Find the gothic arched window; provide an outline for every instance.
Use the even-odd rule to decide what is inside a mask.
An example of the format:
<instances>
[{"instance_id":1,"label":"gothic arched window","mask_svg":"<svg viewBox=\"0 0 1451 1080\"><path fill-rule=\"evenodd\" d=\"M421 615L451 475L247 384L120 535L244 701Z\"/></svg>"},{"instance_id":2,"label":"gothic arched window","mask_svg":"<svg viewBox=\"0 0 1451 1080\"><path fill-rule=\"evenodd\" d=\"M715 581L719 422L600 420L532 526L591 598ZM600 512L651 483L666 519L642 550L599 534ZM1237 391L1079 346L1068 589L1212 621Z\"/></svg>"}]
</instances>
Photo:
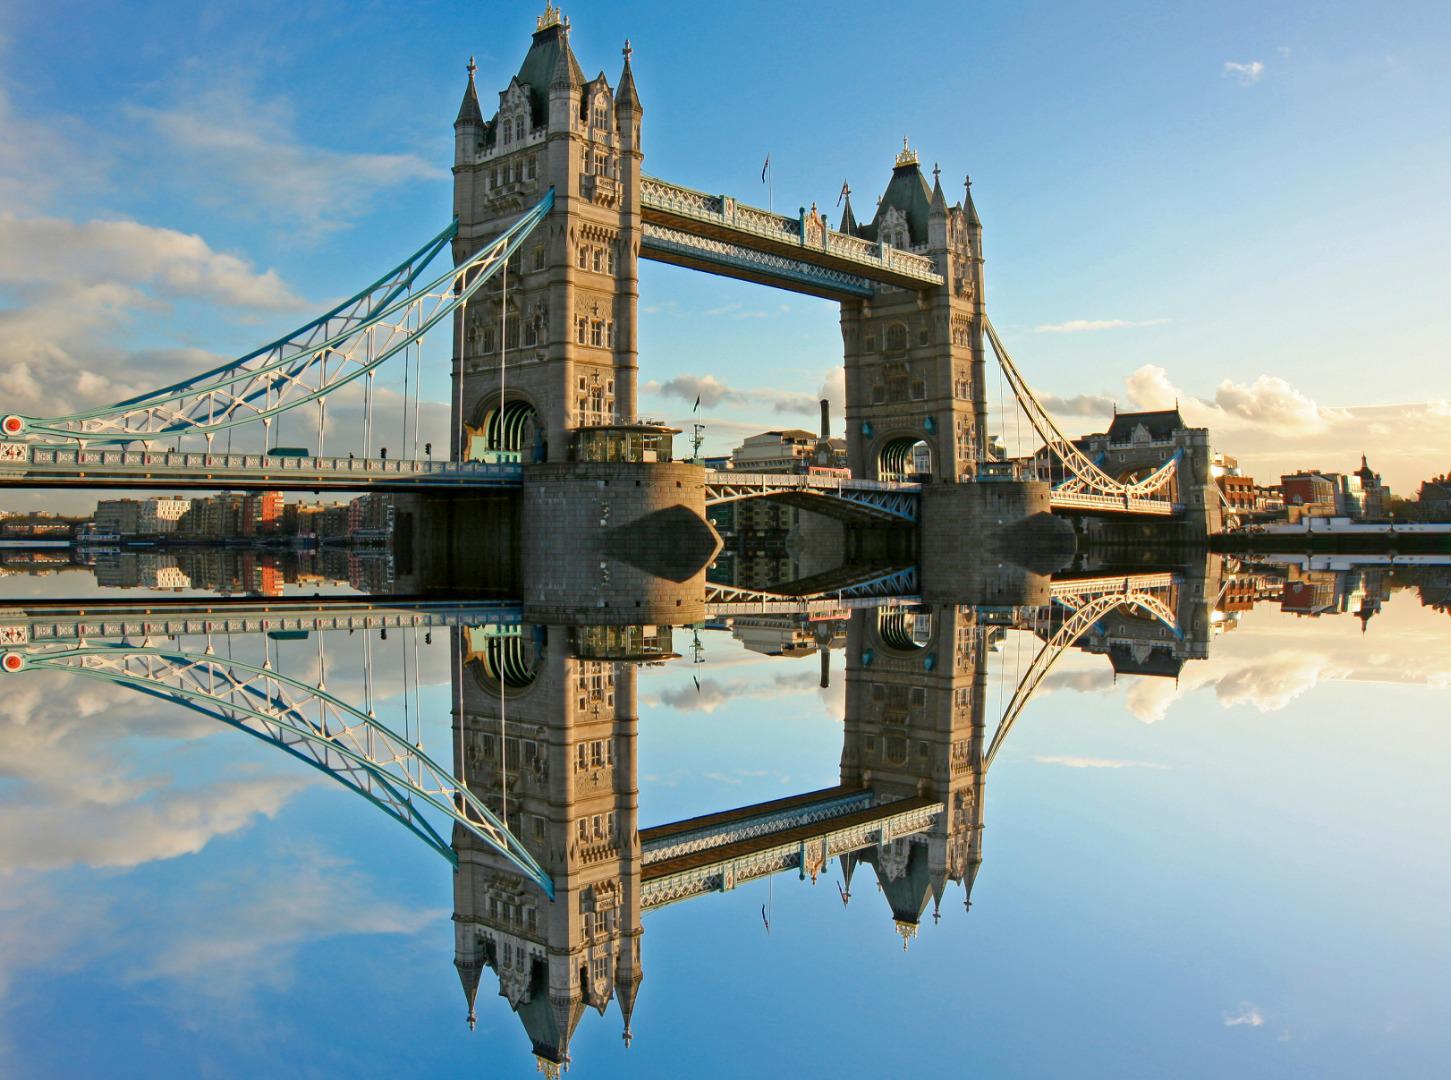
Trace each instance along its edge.
<instances>
[{"instance_id":1,"label":"gothic arched window","mask_svg":"<svg viewBox=\"0 0 1451 1080\"><path fill-rule=\"evenodd\" d=\"M885 337L885 348L889 351L904 351L907 347L907 329L904 323L893 323L887 329Z\"/></svg>"}]
</instances>

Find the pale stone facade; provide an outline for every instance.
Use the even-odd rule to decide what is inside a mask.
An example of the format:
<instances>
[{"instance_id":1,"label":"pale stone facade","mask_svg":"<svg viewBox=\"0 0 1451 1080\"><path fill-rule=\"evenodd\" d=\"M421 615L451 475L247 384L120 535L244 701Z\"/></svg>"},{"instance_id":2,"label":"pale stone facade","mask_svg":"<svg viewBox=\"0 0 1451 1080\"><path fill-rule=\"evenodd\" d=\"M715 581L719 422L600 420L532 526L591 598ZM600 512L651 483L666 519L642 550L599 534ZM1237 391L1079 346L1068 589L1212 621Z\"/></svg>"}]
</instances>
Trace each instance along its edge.
<instances>
[{"instance_id":1,"label":"pale stone facade","mask_svg":"<svg viewBox=\"0 0 1451 1080\"><path fill-rule=\"evenodd\" d=\"M522 450L526 460L565 460L574 428L635 418L636 400L641 108L630 67L628 47L618 88L612 89L603 75L586 81L569 45L569 24L552 6L539 19L524 63L502 91L492 120L482 117L470 61L469 81L455 126L455 214L460 224L454 246L455 263L464 261L512 225L554 188L554 210L510 261L507 270L478 292L455 323L453 409L467 429L455 456L476 456L484 449ZM504 404L500 409L501 359L505 361Z\"/></svg>"}]
</instances>

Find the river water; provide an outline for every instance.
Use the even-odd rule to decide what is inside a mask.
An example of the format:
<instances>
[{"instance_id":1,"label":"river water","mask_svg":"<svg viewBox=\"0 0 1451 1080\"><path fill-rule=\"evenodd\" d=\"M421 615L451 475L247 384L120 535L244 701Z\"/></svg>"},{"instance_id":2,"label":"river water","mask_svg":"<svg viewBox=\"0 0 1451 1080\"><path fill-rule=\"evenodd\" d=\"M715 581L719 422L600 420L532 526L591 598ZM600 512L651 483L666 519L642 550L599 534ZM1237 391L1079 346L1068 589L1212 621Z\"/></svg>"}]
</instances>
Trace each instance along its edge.
<instances>
[{"instance_id":1,"label":"river water","mask_svg":"<svg viewBox=\"0 0 1451 1080\"><path fill-rule=\"evenodd\" d=\"M716 607L695 627L530 625L504 597L437 605L386 597L389 569L354 559L316 565L214 556L184 564L12 565L0 619L20 670L4 673L0 726L0 1073L17 1077L436 1075L703 1076L1442 1076L1451 1042L1451 924L1444 836L1451 757L1451 567L1308 569L1292 561L1216 563L1207 575L1061 577L1038 606L820 603L772 613ZM387 776L312 768L305 750L247 729L259 717L354 731ZM443 796L428 763L468 792ZM386 774L388 737L408 752Z\"/></svg>"}]
</instances>

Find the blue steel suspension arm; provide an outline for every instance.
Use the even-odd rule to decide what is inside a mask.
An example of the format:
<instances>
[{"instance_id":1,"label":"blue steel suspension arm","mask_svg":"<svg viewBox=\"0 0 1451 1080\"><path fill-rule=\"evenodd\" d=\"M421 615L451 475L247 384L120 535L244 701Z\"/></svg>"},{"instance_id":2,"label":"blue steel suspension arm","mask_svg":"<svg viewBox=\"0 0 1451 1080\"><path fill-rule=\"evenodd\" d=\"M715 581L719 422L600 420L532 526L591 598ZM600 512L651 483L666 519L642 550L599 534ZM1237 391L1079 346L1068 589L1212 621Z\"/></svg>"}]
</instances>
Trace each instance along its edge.
<instances>
[{"instance_id":1,"label":"blue steel suspension arm","mask_svg":"<svg viewBox=\"0 0 1451 1080\"><path fill-rule=\"evenodd\" d=\"M198 377L109 406L60 417L34 418L11 415L0 421L0 435L38 435L91 442L126 443L193 434L207 435L283 413L318 400L361 377L404 350L456 310L493 277L552 209L554 194L552 187L540 202L496 240L484 246L471 259L431 281L416 295L399 296L411 287L418 272L413 270L387 288L388 304L373 303L368 311L322 341L305 343L275 359L257 362L292 342L290 337ZM388 334L378 350L365 359L357 359L345 346L357 349L367 335ZM419 251L436 255L454 234L454 224ZM303 374L320 367L322 374L312 386L304 383ZM326 327L330 316L323 316L297 333ZM255 405L277 389L277 404ZM333 311L331 318L368 293L363 293ZM329 360L337 361L331 374L326 371ZM230 388L240 383L245 384L239 392ZM246 415L232 418L246 406Z\"/></svg>"},{"instance_id":2,"label":"blue steel suspension arm","mask_svg":"<svg viewBox=\"0 0 1451 1080\"><path fill-rule=\"evenodd\" d=\"M376 782L396 800L390 814L407 825L415 797L454 820L517 866L552 899L553 881L516 837L466 786L418 748L372 717L322 689L270 669L239 660L119 643L105 646L84 646L35 655L7 652L0 667L6 674L31 669L60 670L119 685L216 715L217 710L233 714L226 722L245 729L249 720L264 728L251 733L275 743L265 729L270 724L321 750L325 757L316 766L388 810L351 775L355 769ZM280 691L285 685L333 714L340 722L335 728L313 722ZM186 685L203 670L209 675L207 687ZM126 663L143 660L145 671L128 670ZM325 763L331 754L340 759L338 768ZM372 751L380 745L386 753L381 757Z\"/></svg>"}]
</instances>

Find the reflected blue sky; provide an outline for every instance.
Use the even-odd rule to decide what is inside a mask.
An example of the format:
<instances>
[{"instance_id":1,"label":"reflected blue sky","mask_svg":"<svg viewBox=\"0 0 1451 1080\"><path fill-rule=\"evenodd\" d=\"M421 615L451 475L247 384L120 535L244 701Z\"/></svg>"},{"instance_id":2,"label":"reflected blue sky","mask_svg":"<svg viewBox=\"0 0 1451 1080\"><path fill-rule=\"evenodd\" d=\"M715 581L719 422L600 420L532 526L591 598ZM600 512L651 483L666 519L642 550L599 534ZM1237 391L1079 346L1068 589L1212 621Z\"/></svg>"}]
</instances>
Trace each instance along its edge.
<instances>
[{"instance_id":1,"label":"reflected blue sky","mask_svg":"<svg viewBox=\"0 0 1451 1080\"><path fill-rule=\"evenodd\" d=\"M617 1011L584 1017L573 1040L571 1076L884 1075L959 1067L972 1075L1209 1076L1434 1075L1446 1051L1448 942L1443 838L1451 621L1403 589L1363 631L1353 615L1301 618L1260 603L1174 681L1111 677L1105 657L1070 653L1028 708L990 776L983 861L968 914L957 886L906 951L870 878L857 880L849 907L840 902L835 868L813 885L791 873L647 914L633 1046L623 1048ZM6 684L0 907L0 1051L7 1076L532 1074L528 1041L486 977L472 1034L453 964L452 872L445 862L365 804L259 743L177 709L71 684L49 673ZM640 670L640 822L646 825L835 784L842 744L842 655L823 691L815 655L792 659L748 653L724 631L703 632L704 657ZM423 648L425 738L448 745L447 650ZM379 717L401 717L395 637L380 647ZM998 689L1025 662L1011 632L990 666L989 728ZM357 675L337 669L338 692L358 693Z\"/></svg>"}]
</instances>

